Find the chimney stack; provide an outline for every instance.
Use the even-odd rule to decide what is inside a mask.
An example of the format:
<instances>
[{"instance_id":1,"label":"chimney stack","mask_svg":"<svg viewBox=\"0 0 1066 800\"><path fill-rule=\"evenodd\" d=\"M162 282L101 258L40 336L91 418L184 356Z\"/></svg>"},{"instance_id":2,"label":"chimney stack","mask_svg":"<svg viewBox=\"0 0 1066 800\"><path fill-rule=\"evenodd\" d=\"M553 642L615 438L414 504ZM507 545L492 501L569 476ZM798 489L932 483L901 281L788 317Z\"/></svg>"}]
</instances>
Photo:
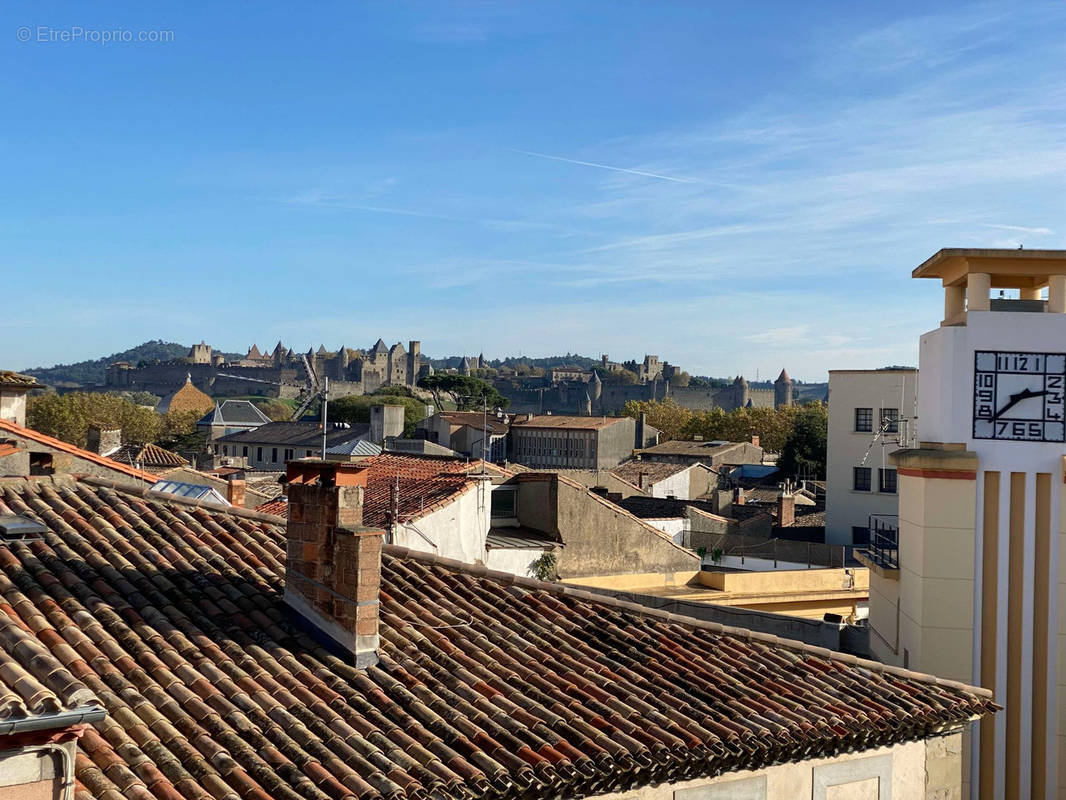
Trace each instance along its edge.
<instances>
[{"instance_id":1,"label":"chimney stack","mask_svg":"<svg viewBox=\"0 0 1066 800\"><path fill-rule=\"evenodd\" d=\"M226 498L231 506L243 507L245 502L246 486L246 480L242 477L236 477L237 474L243 476L243 473L238 473L234 476L230 476L227 481L226 494Z\"/></svg>"},{"instance_id":2,"label":"chimney stack","mask_svg":"<svg viewBox=\"0 0 1066 800\"><path fill-rule=\"evenodd\" d=\"M122 430L103 426L98 424L89 425L87 436L87 444L86 449L100 455L108 455L119 449L122 443Z\"/></svg>"},{"instance_id":3,"label":"chimney stack","mask_svg":"<svg viewBox=\"0 0 1066 800\"><path fill-rule=\"evenodd\" d=\"M781 527L789 527L795 524L795 497L792 492L791 487L786 484L778 498L778 519L777 524Z\"/></svg>"},{"instance_id":4,"label":"chimney stack","mask_svg":"<svg viewBox=\"0 0 1066 800\"><path fill-rule=\"evenodd\" d=\"M351 463L299 460L288 463L288 514L285 601L292 611L349 654L351 664L360 669L376 664L379 641L379 599L383 531L362 527L363 498L369 469Z\"/></svg>"},{"instance_id":5,"label":"chimney stack","mask_svg":"<svg viewBox=\"0 0 1066 800\"><path fill-rule=\"evenodd\" d=\"M751 438L751 444L756 447L760 447L760 437L757 435L753 435Z\"/></svg>"}]
</instances>

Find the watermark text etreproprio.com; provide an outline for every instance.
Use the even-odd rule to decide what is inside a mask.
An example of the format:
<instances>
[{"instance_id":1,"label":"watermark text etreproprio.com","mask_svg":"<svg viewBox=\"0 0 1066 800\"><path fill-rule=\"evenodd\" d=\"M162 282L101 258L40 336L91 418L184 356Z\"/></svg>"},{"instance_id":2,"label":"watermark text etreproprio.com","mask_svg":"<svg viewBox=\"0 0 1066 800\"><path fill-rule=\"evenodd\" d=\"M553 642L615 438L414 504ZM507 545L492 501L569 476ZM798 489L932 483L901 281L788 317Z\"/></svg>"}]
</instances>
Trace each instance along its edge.
<instances>
[{"instance_id":1,"label":"watermark text etreproprio.com","mask_svg":"<svg viewBox=\"0 0 1066 800\"><path fill-rule=\"evenodd\" d=\"M17 28L16 37L18 41L28 43L76 43L103 44L145 43L170 43L174 41L174 30L135 30L122 28L102 29L73 25L66 27L38 26L22 26Z\"/></svg>"}]
</instances>

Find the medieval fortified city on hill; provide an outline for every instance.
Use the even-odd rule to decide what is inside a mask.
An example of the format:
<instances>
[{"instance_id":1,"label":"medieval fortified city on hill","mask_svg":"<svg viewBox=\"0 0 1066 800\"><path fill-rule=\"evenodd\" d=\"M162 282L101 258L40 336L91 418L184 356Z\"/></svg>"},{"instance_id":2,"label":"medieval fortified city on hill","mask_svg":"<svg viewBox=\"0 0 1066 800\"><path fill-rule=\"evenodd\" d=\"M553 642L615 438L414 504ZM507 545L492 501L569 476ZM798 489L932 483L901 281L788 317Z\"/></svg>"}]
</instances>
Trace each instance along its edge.
<instances>
[{"instance_id":1,"label":"medieval fortified city on hill","mask_svg":"<svg viewBox=\"0 0 1066 800\"><path fill-rule=\"evenodd\" d=\"M0 341L0 800L1066 800L1066 245L1062 241L1066 5L1034 0L953 4L514 2L76 4L10 2L0 7L5 106L0 254L11 298Z\"/></svg>"}]
</instances>

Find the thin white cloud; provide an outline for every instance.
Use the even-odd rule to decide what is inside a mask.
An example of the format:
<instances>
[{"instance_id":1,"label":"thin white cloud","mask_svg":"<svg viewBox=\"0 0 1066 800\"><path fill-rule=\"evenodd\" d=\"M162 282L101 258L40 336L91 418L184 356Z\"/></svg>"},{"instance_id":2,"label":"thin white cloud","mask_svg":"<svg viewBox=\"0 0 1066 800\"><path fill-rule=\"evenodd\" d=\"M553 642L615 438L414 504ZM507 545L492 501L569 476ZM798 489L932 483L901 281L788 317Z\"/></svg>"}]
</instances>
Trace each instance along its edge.
<instances>
[{"instance_id":1,"label":"thin white cloud","mask_svg":"<svg viewBox=\"0 0 1066 800\"><path fill-rule=\"evenodd\" d=\"M983 224L984 227L1001 230L1032 234L1037 235L1053 235L1053 231L1044 227L1028 227L1011 225L997 224Z\"/></svg>"}]
</instances>

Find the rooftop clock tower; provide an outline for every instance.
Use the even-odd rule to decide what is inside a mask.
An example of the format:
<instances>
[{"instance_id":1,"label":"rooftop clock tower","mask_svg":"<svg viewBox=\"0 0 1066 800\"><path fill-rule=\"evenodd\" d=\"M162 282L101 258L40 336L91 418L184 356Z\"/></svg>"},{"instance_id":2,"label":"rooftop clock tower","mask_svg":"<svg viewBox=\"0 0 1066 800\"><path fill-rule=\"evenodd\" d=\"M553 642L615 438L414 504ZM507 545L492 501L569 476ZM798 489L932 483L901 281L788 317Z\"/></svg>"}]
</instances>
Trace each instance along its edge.
<instances>
[{"instance_id":1,"label":"rooftop clock tower","mask_svg":"<svg viewBox=\"0 0 1066 800\"><path fill-rule=\"evenodd\" d=\"M896 451L899 500L898 546L877 541L863 557L871 569L871 646L880 660L990 688L1005 710L983 720L969 744L964 786L974 798L1066 798L1066 569L1060 569L1060 553L1066 558L1066 505L1063 501L1066 431L1066 251L944 249L914 270L913 277L941 280L945 297L944 320L920 339L918 448ZM1017 298L991 297L1000 290L1017 290Z\"/></svg>"}]
</instances>

